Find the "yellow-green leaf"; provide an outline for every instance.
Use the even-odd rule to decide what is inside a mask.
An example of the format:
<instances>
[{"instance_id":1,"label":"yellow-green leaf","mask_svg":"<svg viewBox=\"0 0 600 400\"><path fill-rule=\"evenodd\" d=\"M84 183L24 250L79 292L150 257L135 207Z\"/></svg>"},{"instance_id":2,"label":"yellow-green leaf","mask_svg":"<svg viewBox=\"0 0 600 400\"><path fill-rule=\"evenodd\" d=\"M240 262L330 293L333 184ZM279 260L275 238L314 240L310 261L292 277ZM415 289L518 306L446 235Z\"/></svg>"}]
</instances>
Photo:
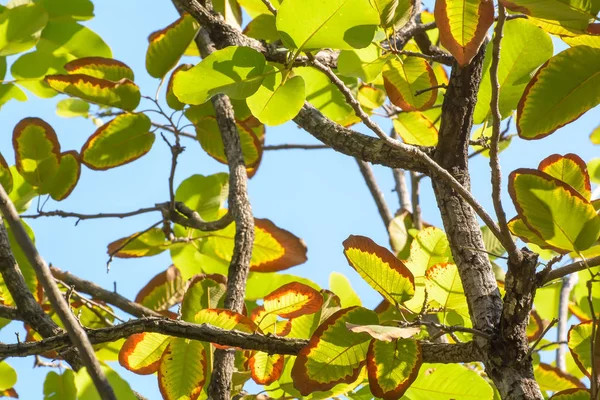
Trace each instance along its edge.
<instances>
[{"instance_id":1,"label":"yellow-green leaf","mask_svg":"<svg viewBox=\"0 0 600 400\"><path fill-rule=\"evenodd\" d=\"M184 110L185 104L179 101L173 92L173 83L175 75L180 71L186 71L194 67L190 64L183 64L175 68L172 73L167 85L166 95L166 99L168 106L175 110Z\"/></svg>"},{"instance_id":2,"label":"yellow-green leaf","mask_svg":"<svg viewBox=\"0 0 600 400\"><path fill-rule=\"evenodd\" d=\"M417 377L422 361L421 347L418 341L409 339L397 339L391 342L387 342L376 340L372 340L369 346L367 357L367 368L371 393L377 397L385 399L399 399L405 392Z\"/></svg>"},{"instance_id":3,"label":"yellow-green leaf","mask_svg":"<svg viewBox=\"0 0 600 400\"><path fill-rule=\"evenodd\" d=\"M78 99L71 98L67 98L62 100L57 103L56 110L57 115L67 118L78 117L88 118L90 105L85 101Z\"/></svg>"},{"instance_id":4,"label":"yellow-green leaf","mask_svg":"<svg viewBox=\"0 0 600 400\"><path fill-rule=\"evenodd\" d=\"M433 70L427 61L416 57L407 57L403 59L393 58L384 67L383 74L385 89L391 102L405 111L420 111L428 109L435 104L438 91L437 89L428 90L421 94L417 95L418 91L429 89L437 85L437 80Z\"/></svg>"},{"instance_id":5,"label":"yellow-green leaf","mask_svg":"<svg viewBox=\"0 0 600 400\"><path fill-rule=\"evenodd\" d=\"M291 282L279 288L264 298L264 308L266 312L276 314L283 318L293 318L316 312L320 309L323 303L323 297L318 291L308 286L298 282Z\"/></svg>"},{"instance_id":6,"label":"yellow-green leaf","mask_svg":"<svg viewBox=\"0 0 600 400\"><path fill-rule=\"evenodd\" d=\"M8 195L13 190L13 177L9 167L6 161L0 152L0 186L1 184Z\"/></svg>"},{"instance_id":7,"label":"yellow-green leaf","mask_svg":"<svg viewBox=\"0 0 600 400\"><path fill-rule=\"evenodd\" d=\"M61 154L58 169L50 184L49 193L54 200L59 201L63 200L69 196L77 184L78 183L81 171L80 156L76 151L68 151Z\"/></svg>"},{"instance_id":8,"label":"yellow-green leaf","mask_svg":"<svg viewBox=\"0 0 600 400\"><path fill-rule=\"evenodd\" d=\"M538 169L559 180L567 184L576 190L587 200L591 200L591 186L586 164L580 157L572 153L570 153L563 156L556 154L549 156L540 162Z\"/></svg>"},{"instance_id":9,"label":"yellow-green leaf","mask_svg":"<svg viewBox=\"0 0 600 400\"><path fill-rule=\"evenodd\" d=\"M393 122L394 128L396 132L406 144L425 146L436 146L438 142L438 129L436 126L436 122L441 114L441 109L433 109L423 112L418 111L410 112L401 112Z\"/></svg>"},{"instance_id":10,"label":"yellow-green leaf","mask_svg":"<svg viewBox=\"0 0 600 400\"><path fill-rule=\"evenodd\" d=\"M69 75L81 74L90 76L115 82L125 79L132 81L134 80L134 74L132 69L122 62L114 59L101 57L85 57L69 62L63 66Z\"/></svg>"},{"instance_id":11,"label":"yellow-green leaf","mask_svg":"<svg viewBox=\"0 0 600 400\"><path fill-rule=\"evenodd\" d=\"M158 380L160 392L165 400L178 400L183 398L196 399L200 394L206 381L207 375L207 356L205 347L202 342L181 338L173 338L165 350L161 360L158 372Z\"/></svg>"},{"instance_id":12,"label":"yellow-green leaf","mask_svg":"<svg viewBox=\"0 0 600 400\"><path fill-rule=\"evenodd\" d=\"M128 258L147 257L159 254L168 248L170 243L166 241L164 232L159 228L154 228L142 233L136 233L128 237L120 239L109 244L108 247L108 253L119 258Z\"/></svg>"},{"instance_id":13,"label":"yellow-green leaf","mask_svg":"<svg viewBox=\"0 0 600 400\"><path fill-rule=\"evenodd\" d=\"M147 283L138 293L134 301L156 311L167 311L172 307L182 301L184 293L186 289L186 285L178 269L173 264L164 271L158 274Z\"/></svg>"},{"instance_id":14,"label":"yellow-green leaf","mask_svg":"<svg viewBox=\"0 0 600 400\"><path fill-rule=\"evenodd\" d=\"M0 15L0 56L10 55L24 52L36 45L39 39L39 34L46 25L48 21L48 15L43 6L39 4L24 4L4 10Z\"/></svg>"},{"instance_id":15,"label":"yellow-green leaf","mask_svg":"<svg viewBox=\"0 0 600 400\"><path fill-rule=\"evenodd\" d=\"M431 299L436 301L443 307L445 311L453 310L463 317L469 318L468 304L464 292L461 279L455 264L449 263L441 263L433 266L427 270L426 275L426 281L425 281L427 292Z\"/></svg>"},{"instance_id":16,"label":"yellow-green leaf","mask_svg":"<svg viewBox=\"0 0 600 400\"><path fill-rule=\"evenodd\" d=\"M171 341L170 337L162 334L149 332L134 334L129 336L123 345L119 353L119 362L121 366L137 374L142 375L153 374L158 370L161 358L164 351Z\"/></svg>"}]
</instances>

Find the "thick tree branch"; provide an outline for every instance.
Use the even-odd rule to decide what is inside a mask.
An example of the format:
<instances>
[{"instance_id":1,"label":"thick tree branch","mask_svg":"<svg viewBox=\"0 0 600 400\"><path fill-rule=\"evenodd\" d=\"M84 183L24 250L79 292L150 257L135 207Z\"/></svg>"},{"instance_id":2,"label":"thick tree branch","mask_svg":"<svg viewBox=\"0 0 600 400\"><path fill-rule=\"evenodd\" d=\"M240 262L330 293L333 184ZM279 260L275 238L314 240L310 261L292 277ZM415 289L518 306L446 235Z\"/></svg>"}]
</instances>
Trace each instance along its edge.
<instances>
[{"instance_id":1,"label":"thick tree branch","mask_svg":"<svg viewBox=\"0 0 600 400\"><path fill-rule=\"evenodd\" d=\"M543 270L537 273L536 277L538 282L538 286L540 287L552 281L566 276L572 273L580 271L586 269L586 262L580 260L556 269L548 271ZM592 267L600 266L600 256L596 256L587 260L587 266Z\"/></svg>"},{"instance_id":2,"label":"thick tree branch","mask_svg":"<svg viewBox=\"0 0 600 400\"><path fill-rule=\"evenodd\" d=\"M0 318L3 318L11 320L20 320L22 321L24 319L16 308L0 304Z\"/></svg>"},{"instance_id":3,"label":"thick tree branch","mask_svg":"<svg viewBox=\"0 0 600 400\"><path fill-rule=\"evenodd\" d=\"M3 187L0 186L0 208L10 227L17 242L33 268L49 299L52 306L65 326L69 336L79 351L83 362L102 399L111 400L117 400L113 390L101 368L93 349L81 325L73 314L53 278L47 265L38 252L23 226L15 208Z\"/></svg>"},{"instance_id":4,"label":"thick tree branch","mask_svg":"<svg viewBox=\"0 0 600 400\"><path fill-rule=\"evenodd\" d=\"M356 159L361 173L374 200L383 223L384 223L386 232L393 218L393 217L388 207L384 196L376 181L372 170L369 164L359 159Z\"/></svg>"}]
</instances>

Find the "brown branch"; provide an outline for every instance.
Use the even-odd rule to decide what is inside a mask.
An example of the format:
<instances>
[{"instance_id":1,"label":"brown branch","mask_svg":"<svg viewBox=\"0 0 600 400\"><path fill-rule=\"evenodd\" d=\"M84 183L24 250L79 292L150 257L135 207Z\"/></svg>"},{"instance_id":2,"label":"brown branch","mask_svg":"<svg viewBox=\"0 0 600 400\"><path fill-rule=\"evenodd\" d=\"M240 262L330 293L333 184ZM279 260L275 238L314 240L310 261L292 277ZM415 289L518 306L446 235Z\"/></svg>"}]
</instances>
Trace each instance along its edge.
<instances>
[{"instance_id":1,"label":"brown branch","mask_svg":"<svg viewBox=\"0 0 600 400\"><path fill-rule=\"evenodd\" d=\"M0 208L10 227L17 242L33 268L47 295L52 306L67 330L69 336L79 351L83 362L102 399L109 400L117 400L113 390L101 368L93 349L83 329L71 311L54 280L46 263L42 258L35 247L22 224L14 205L8 196L3 187L0 187Z\"/></svg>"},{"instance_id":2,"label":"brown branch","mask_svg":"<svg viewBox=\"0 0 600 400\"><path fill-rule=\"evenodd\" d=\"M359 159L356 159L361 173L374 200L383 223L384 223L386 232L393 218L393 217L388 207L384 196L377 183L372 170L369 164Z\"/></svg>"},{"instance_id":3,"label":"brown branch","mask_svg":"<svg viewBox=\"0 0 600 400\"><path fill-rule=\"evenodd\" d=\"M12 320L24 320L24 319L21 315L17 309L17 308L0 304L0 318L2 318Z\"/></svg>"},{"instance_id":4,"label":"brown branch","mask_svg":"<svg viewBox=\"0 0 600 400\"><path fill-rule=\"evenodd\" d=\"M157 207L163 211L168 219L169 219L173 222L183 226L207 232L209 232L223 229L234 221L233 213L229 211L219 219L214 221L204 221L198 213L191 209L181 202L176 202L174 205L174 210L170 208L170 203L163 203L157 204Z\"/></svg>"},{"instance_id":5,"label":"brown branch","mask_svg":"<svg viewBox=\"0 0 600 400\"><path fill-rule=\"evenodd\" d=\"M295 355L308 344L308 340L280 337L272 335L252 334L233 330L226 330L206 324L201 325L163 318L142 318L111 327L99 329L88 329L87 333L91 343L96 344L111 342L137 333L150 332L160 333L166 335L208 342L250 350L262 351L272 354L284 354ZM482 360L481 352L473 342L469 342L462 344L437 344L422 342L423 362L440 363L473 362ZM54 350L63 350L72 344L68 335L60 334L53 337L34 342L26 342L15 344L0 344L0 358L7 357L24 357L43 353Z\"/></svg>"},{"instance_id":6,"label":"brown branch","mask_svg":"<svg viewBox=\"0 0 600 400\"><path fill-rule=\"evenodd\" d=\"M427 54L409 51L400 50L396 52L396 54L414 57L422 58L430 62L437 62L445 65L452 66L453 57L449 53L445 53L441 51L438 52L430 51L430 54Z\"/></svg>"},{"instance_id":7,"label":"brown branch","mask_svg":"<svg viewBox=\"0 0 600 400\"><path fill-rule=\"evenodd\" d=\"M304 150L325 149L330 149L330 147L326 145L322 145L316 144L318 145L292 144L283 144L281 145L267 145L263 147L263 151L283 150L300 149Z\"/></svg>"},{"instance_id":8,"label":"brown branch","mask_svg":"<svg viewBox=\"0 0 600 400\"><path fill-rule=\"evenodd\" d=\"M413 209L413 216L412 214L413 221L413 225L415 229L419 230L423 229L423 225L421 216L420 197L420 180L415 172L411 170L410 174L411 182L411 194Z\"/></svg>"},{"instance_id":9,"label":"brown branch","mask_svg":"<svg viewBox=\"0 0 600 400\"><path fill-rule=\"evenodd\" d=\"M405 171L402 169L392 169L392 172L395 183L395 190L398 196L399 202L399 209L412 210L412 206L407 187Z\"/></svg>"},{"instance_id":10,"label":"brown branch","mask_svg":"<svg viewBox=\"0 0 600 400\"><path fill-rule=\"evenodd\" d=\"M580 271L586 269L586 262L580 260L556 269L548 271L540 271L536 277L538 282L538 286L540 287L551 281L561 278L572 273ZM597 256L586 260L589 267L593 267L600 266L600 256Z\"/></svg>"},{"instance_id":11,"label":"brown branch","mask_svg":"<svg viewBox=\"0 0 600 400\"><path fill-rule=\"evenodd\" d=\"M78 292L85 293L93 297L94 299L99 300L117 307L122 310L136 317L148 317L146 316L162 317L161 314L142 305L131 301L115 292L108 291L92 282L84 280L68 272L59 269L55 267L49 267L54 277L59 279L68 285L73 286Z\"/></svg>"},{"instance_id":12,"label":"brown branch","mask_svg":"<svg viewBox=\"0 0 600 400\"><path fill-rule=\"evenodd\" d=\"M78 218L77 224L81 220L113 218L117 218L121 219L152 212L159 212L161 208L155 207L142 208L134 211L122 213L109 213L87 214L68 212L59 210L51 211L40 211L36 214L30 215L22 215L21 218L26 219L36 219L42 217Z\"/></svg>"},{"instance_id":13,"label":"brown branch","mask_svg":"<svg viewBox=\"0 0 600 400\"><path fill-rule=\"evenodd\" d=\"M558 347L556 351L556 367L565 372L566 372L566 356L569 350L568 347L568 335L569 326L568 322L569 318L569 312L570 294L577 281L577 275L572 275L563 278L559 298L558 320L557 333L557 339Z\"/></svg>"},{"instance_id":14,"label":"brown branch","mask_svg":"<svg viewBox=\"0 0 600 400\"><path fill-rule=\"evenodd\" d=\"M522 256L516 245L508 228L506 215L502 205L501 192L502 182L501 169L499 159L499 145L501 126L501 115L499 107L500 86L498 76L498 70L500 59L501 42L503 37L503 32L506 15L504 6L499 1L498 6L499 17L496 24L493 44L492 59L490 69L491 91L492 91L491 98L490 107L492 115L492 132L489 151L490 157L490 161L493 205L498 219L498 223L503 239L501 242L516 265L520 263Z\"/></svg>"}]
</instances>

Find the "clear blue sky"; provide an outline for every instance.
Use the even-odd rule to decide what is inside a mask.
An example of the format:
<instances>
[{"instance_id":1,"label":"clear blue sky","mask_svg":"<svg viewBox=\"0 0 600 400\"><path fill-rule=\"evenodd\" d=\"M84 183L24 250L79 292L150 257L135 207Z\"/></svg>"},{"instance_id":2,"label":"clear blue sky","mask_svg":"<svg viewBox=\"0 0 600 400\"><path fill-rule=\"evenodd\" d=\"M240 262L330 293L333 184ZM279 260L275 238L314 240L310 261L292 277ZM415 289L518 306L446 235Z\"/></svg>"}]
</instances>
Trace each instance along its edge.
<instances>
[{"instance_id":1,"label":"clear blue sky","mask_svg":"<svg viewBox=\"0 0 600 400\"><path fill-rule=\"evenodd\" d=\"M269 219L305 240L308 247L308 262L291 270L295 274L307 277L324 287L328 287L328 277L333 270L348 275L366 306L375 306L381 298L348 266L342 252L342 241L352 234L369 236L382 245L388 245L387 234L354 160L331 150L266 152L259 170L248 186L255 216ZM149 279L171 265L168 251L156 257L114 261L110 273L106 273L106 244L144 228L159 220L157 215L145 215L125 220L83 221L75 228L73 219L39 219L31 222L39 250L48 262L112 290L115 280L120 293L132 299ZM78 186L68 199L60 203L49 201L44 210L58 209L86 213L130 211L168 200L167 181L170 162L169 150L159 138L150 153L134 163L104 172L97 172L84 168ZM104 0L95 2L96 18L85 24L101 35L112 48L114 57L131 65L144 94L153 95L158 81L147 75L144 65L148 34L171 23L178 16L169 1ZM553 153L577 153L587 161L600 154L587 138L600 121L597 107L574 123L543 140L529 142L514 138L509 150L501 154L504 178L517 167L536 167L540 160ZM13 126L22 118L32 116L43 118L54 127L64 150L78 149L95 130L91 122L83 119L63 119L55 115L55 104L61 97L45 100L30 95L27 103L10 102L0 110L0 148L10 165L14 163L11 140ZM226 170L226 166L217 163L207 156L195 142L186 142L187 148L181 158L176 177L177 183L193 174L210 174ZM22 400L42 398L42 383L48 368L32 369L33 358L8 360L20 372L16 388ZM491 210L488 160L480 157L472 162L473 191L487 209ZM266 144L317 142L308 134L289 123L281 127L267 130ZM124 371L115 362L113 366L139 392L151 399L160 398L155 375L143 377ZM425 220L437 226L442 226L429 183L425 179L421 195ZM375 174L393 212L398 206L389 169L374 166ZM0 331L0 342L15 342L15 331L24 334L20 324L13 323ZM515 215L510 200L505 195L505 203L509 217ZM388 121L381 121L386 130L390 127Z\"/></svg>"}]
</instances>

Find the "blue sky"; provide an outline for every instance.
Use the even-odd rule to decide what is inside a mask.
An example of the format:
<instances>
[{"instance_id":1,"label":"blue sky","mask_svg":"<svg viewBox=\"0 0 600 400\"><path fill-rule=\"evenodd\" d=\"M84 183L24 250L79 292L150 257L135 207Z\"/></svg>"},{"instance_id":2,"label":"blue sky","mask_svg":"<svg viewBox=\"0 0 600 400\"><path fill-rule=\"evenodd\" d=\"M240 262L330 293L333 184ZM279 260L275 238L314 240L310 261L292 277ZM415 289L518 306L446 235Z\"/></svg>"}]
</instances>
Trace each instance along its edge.
<instances>
[{"instance_id":1,"label":"blue sky","mask_svg":"<svg viewBox=\"0 0 600 400\"><path fill-rule=\"evenodd\" d=\"M303 150L266 152L259 170L248 186L255 216L269 219L305 240L308 247L308 262L289 271L313 280L327 288L329 274L336 270L347 275L367 306L375 306L381 298L348 266L342 252L342 242L351 234L365 235L386 246L388 238L372 199L353 159L330 150ZM106 244L157 222L159 215L151 214L124 220L83 221L75 228L73 219L42 219L31 221L39 250L46 260L56 266L110 289L116 280L118 292L132 299L149 279L171 265L168 252L151 258L113 261L110 273L106 274ZM58 209L86 213L130 211L168 200L169 148L158 139L150 153L134 163L104 172L97 172L84 168L78 186L67 200L57 203L50 200L44 210ZM124 61L134 69L138 83L145 95L154 95L158 81L147 74L144 65L148 34L171 23L178 16L169 1L103 0L95 2L96 18L86 23L111 46L114 58ZM572 124L542 141L524 141L516 138L501 158L505 181L509 172L520 167L536 167L540 160L553 153L577 153L588 162L600 153L588 140L589 134L600 121L597 107ZM43 100L30 95L27 103L10 102L0 110L0 148L10 165L14 162L11 141L13 126L24 117L41 117L54 127L64 150L78 149L95 130L91 122L83 119L64 119L55 115L55 104L61 97ZM207 156L196 142L185 141L186 151L180 158L176 179L176 184L194 173L207 175L226 170L226 166L217 163ZM33 358L8 360L20 373L16 388L22 399L42 398L42 382L48 370L44 368L32 369ZM493 210L490 197L488 159L477 157L471 165L474 194L489 211ZM308 134L290 123L267 131L266 144L293 143L318 143ZM133 388L151 399L160 398L155 376L141 377L125 371L115 363L114 367L130 382ZM421 194L424 219L435 226L442 226L429 181L425 179ZM387 169L374 165L375 174L393 213L398 208L391 172ZM11 324L0 331L0 342L14 342L17 330L24 336L20 324ZM504 196L508 217L515 215L510 199ZM389 121L380 121L386 130L390 127Z\"/></svg>"}]
</instances>

